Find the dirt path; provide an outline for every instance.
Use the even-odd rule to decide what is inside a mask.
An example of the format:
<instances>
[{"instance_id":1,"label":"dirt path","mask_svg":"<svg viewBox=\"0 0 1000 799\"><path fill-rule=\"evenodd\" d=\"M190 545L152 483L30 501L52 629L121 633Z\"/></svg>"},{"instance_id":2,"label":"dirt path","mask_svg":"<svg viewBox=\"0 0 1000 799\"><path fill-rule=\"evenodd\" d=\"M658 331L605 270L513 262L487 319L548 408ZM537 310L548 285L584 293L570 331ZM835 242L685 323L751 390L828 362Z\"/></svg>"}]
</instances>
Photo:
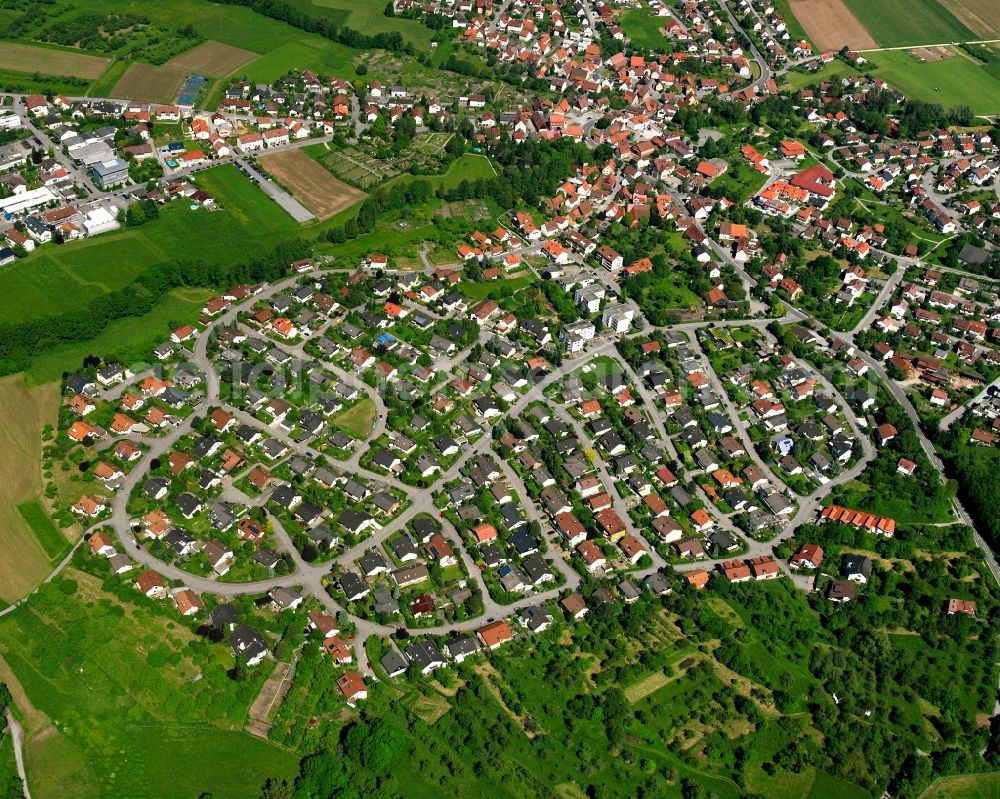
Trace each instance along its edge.
<instances>
[{"instance_id":1,"label":"dirt path","mask_svg":"<svg viewBox=\"0 0 1000 799\"><path fill-rule=\"evenodd\" d=\"M22 715L27 725L28 735L35 736L53 727L47 715L40 711L31 703L14 673L4 659L0 656L0 681L6 684L11 694L14 703Z\"/></svg>"},{"instance_id":2,"label":"dirt path","mask_svg":"<svg viewBox=\"0 0 1000 799\"><path fill-rule=\"evenodd\" d=\"M14 717L9 708L6 711L7 722L12 738L12 742L18 774L22 783L23 789L23 795L25 799L31 799L23 760L22 745L22 730L20 725Z\"/></svg>"},{"instance_id":3,"label":"dirt path","mask_svg":"<svg viewBox=\"0 0 1000 799\"><path fill-rule=\"evenodd\" d=\"M272 725L270 718L273 711L280 707L290 687L297 660L297 656L290 664L278 663L273 674L262 686L257 696L254 700L248 712L249 719L246 728L252 734L266 739Z\"/></svg>"},{"instance_id":4,"label":"dirt path","mask_svg":"<svg viewBox=\"0 0 1000 799\"><path fill-rule=\"evenodd\" d=\"M475 666L473 670L482 677L487 688L501 707L515 720L523 733L527 738L532 739L536 736L536 732L526 728L525 723L525 718L516 714L506 703L503 699L498 688L490 677L498 675L492 664L487 663Z\"/></svg>"}]
</instances>

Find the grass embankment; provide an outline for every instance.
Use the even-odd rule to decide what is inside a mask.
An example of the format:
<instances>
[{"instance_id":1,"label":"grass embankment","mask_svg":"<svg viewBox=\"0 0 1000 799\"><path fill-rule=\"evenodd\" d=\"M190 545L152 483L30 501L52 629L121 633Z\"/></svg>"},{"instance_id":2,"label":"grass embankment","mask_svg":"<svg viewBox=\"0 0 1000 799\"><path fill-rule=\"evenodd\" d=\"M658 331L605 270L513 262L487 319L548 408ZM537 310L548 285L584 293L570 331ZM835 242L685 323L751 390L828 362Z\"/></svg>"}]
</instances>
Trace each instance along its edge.
<instances>
[{"instance_id":1,"label":"grass embankment","mask_svg":"<svg viewBox=\"0 0 1000 799\"><path fill-rule=\"evenodd\" d=\"M5 555L0 561L0 600L9 603L27 594L49 573L53 559L64 552L67 541L46 516L38 501L43 491L41 464L42 452L42 432L45 425L55 421L59 399L58 385L53 383L27 388L19 374L0 379L0 451L5 455L0 461L0 539Z\"/></svg>"},{"instance_id":2,"label":"grass embankment","mask_svg":"<svg viewBox=\"0 0 1000 799\"><path fill-rule=\"evenodd\" d=\"M223 672L232 664L228 647L209 644L161 608L124 604L102 590L96 577L70 568L58 586L49 584L26 604L0 620L0 653L9 668L0 670L13 677L16 705L27 718L27 772L33 795L40 797L143 796L149 799L210 794L235 799L254 799L267 776L291 776L298 758L240 730L250 701L266 675L264 668L242 683L229 680Z\"/></svg>"}]
</instances>

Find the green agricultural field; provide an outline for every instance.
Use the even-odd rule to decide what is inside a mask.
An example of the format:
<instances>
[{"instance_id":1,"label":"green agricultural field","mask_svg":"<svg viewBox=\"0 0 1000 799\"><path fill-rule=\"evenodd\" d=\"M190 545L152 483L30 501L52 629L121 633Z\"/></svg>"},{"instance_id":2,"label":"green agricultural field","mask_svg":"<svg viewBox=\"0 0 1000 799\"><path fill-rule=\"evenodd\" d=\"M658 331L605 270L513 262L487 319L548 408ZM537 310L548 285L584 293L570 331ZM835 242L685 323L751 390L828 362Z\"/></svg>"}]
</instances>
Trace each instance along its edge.
<instances>
[{"instance_id":1,"label":"green agricultural field","mask_svg":"<svg viewBox=\"0 0 1000 799\"><path fill-rule=\"evenodd\" d=\"M320 39L281 22L264 17L245 7L230 5L218 5L202 0L171 0L170 4L146 3L142 4L141 14L155 23L173 28L180 22L184 24L189 23L207 39L262 53L274 49L290 39L301 38ZM109 14L121 13L122 5L116 0L81 0L73 4L75 8Z\"/></svg>"},{"instance_id":2,"label":"green agricultural field","mask_svg":"<svg viewBox=\"0 0 1000 799\"><path fill-rule=\"evenodd\" d=\"M0 271L0 309L6 317L23 319L47 316L76 306L100 294L124 287L149 265L167 260L167 255L147 240L111 236L68 243L62 247L48 246L38 249L34 254Z\"/></svg>"},{"instance_id":3,"label":"green agricultural field","mask_svg":"<svg viewBox=\"0 0 1000 799\"><path fill-rule=\"evenodd\" d=\"M264 55L238 70L240 74L247 73L254 79L271 81L293 68L307 68L326 73L353 76L352 58L361 53L314 34L310 34L285 23L262 16L245 7L213 4L204 0L173 0L168 4L145 3L140 12L154 23L173 29L181 19L184 24L190 24L206 39ZM34 81L30 74L0 73L0 85L9 85L25 91L48 89L74 94L83 94L83 84L41 78ZM103 76L97 79L90 92L94 97L104 93L122 76L130 61L114 62ZM122 5L114 0L84 0L73 5L74 9L109 14L122 13ZM427 31L427 43L431 33L416 21L384 19L389 28L410 28L408 37L416 41L420 36L420 31ZM363 22L367 22L368 4L355 4ZM319 13L323 10L307 1L297 3ZM370 32L370 27L359 26L361 32ZM378 5L378 14L384 6Z\"/></svg>"},{"instance_id":4,"label":"green agricultural field","mask_svg":"<svg viewBox=\"0 0 1000 799\"><path fill-rule=\"evenodd\" d=\"M846 5L879 44L883 47L911 45L926 45L973 40L980 38L962 23L937 0L879 0L878 4L866 0L845 0Z\"/></svg>"},{"instance_id":5,"label":"green agricultural field","mask_svg":"<svg viewBox=\"0 0 1000 799\"><path fill-rule=\"evenodd\" d=\"M978 114L1000 114L1000 80L981 66L964 57L956 55L934 62L919 61L906 50L874 53L867 55L873 66L875 74L910 97L947 106L968 105Z\"/></svg>"},{"instance_id":6,"label":"green agricultural field","mask_svg":"<svg viewBox=\"0 0 1000 799\"><path fill-rule=\"evenodd\" d=\"M871 794L857 786L827 772L821 770L816 773L815 778L807 799L829 799L829 797L856 797L856 799L870 799Z\"/></svg>"},{"instance_id":7,"label":"green agricultural field","mask_svg":"<svg viewBox=\"0 0 1000 799\"><path fill-rule=\"evenodd\" d=\"M53 383L43 386L27 387L19 374L0 379L0 450L6 454L0 462L0 527L7 556L0 562L0 602L9 603L29 593L52 570L51 556L27 518L19 510L20 504L36 502L44 490L42 475L42 434L44 426L56 418L60 401L59 386Z\"/></svg>"},{"instance_id":8,"label":"green agricultural field","mask_svg":"<svg viewBox=\"0 0 1000 799\"><path fill-rule=\"evenodd\" d=\"M55 560L66 553L69 543L63 534L58 530L37 500L33 500L18 505L17 510L35 534L42 547L51 560Z\"/></svg>"},{"instance_id":9,"label":"green agricultural field","mask_svg":"<svg viewBox=\"0 0 1000 799\"><path fill-rule=\"evenodd\" d=\"M22 319L51 316L80 306L104 293L125 287L147 267L179 258L194 258L232 263L252 256L294 235L299 228L292 218L232 166L226 165L198 174L198 183L212 193L220 210L191 209L181 200L162 207L159 219L138 228L129 228L60 246L42 246L33 254L0 271L0 309L6 317Z\"/></svg>"},{"instance_id":10,"label":"green agricultural field","mask_svg":"<svg viewBox=\"0 0 1000 799\"><path fill-rule=\"evenodd\" d=\"M4 92L13 93L17 92L34 93L49 93L81 94L88 91L89 82L85 80L71 79L44 76L40 74L8 71L0 71L0 86Z\"/></svg>"},{"instance_id":11,"label":"green agricultural field","mask_svg":"<svg viewBox=\"0 0 1000 799\"><path fill-rule=\"evenodd\" d=\"M109 96L113 88L124 74L131 62L124 60L114 60L105 70L100 77L95 80L91 85L88 92L91 96L98 97L104 97Z\"/></svg>"},{"instance_id":12,"label":"green agricultural field","mask_svg":"<svg viewBox=\"0 0 1000 799\"><path fill-rule=\"evenodd\" d=\"M0 47L0 68L6 70L48 74L59 76L76 76L88 79L94 79L101 75L109 62L107 58L87 55L65 48L45 47L6 42L1 42Z\"/></svg>"}]
</instances>

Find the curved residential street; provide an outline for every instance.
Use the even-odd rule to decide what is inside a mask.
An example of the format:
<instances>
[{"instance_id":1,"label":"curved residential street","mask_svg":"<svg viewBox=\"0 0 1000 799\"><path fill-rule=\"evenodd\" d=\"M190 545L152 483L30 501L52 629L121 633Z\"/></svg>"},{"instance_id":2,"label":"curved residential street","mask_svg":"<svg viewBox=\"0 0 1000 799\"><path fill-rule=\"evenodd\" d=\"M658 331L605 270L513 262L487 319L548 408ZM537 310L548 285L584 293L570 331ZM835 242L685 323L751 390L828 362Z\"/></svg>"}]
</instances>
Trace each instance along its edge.
<instances>
[{"instance_id":1,"label":"curved residential street","mask_svg":"<svg viewBox=\"0 0 1000 799\"><path fill-rule=\"evenodd\" d=\"M413 628L414 635L476 630L486 620L506 617L525 606L537 604L577 588L581 578L568 561L561 543L553 536L519 476L506 462L501 464L502 473L522 499L528 521L538 521L546 535L547 555L564 582L542 592L529 591L514 605L502 605L491 597L478 568L454 527L434 508L431 489L418 490L388 475L369 471L359 464L365 448L360 443L346 460L335 463L335 470L363 477L376 486L391 486L404 492L412 504L360 543L321 563L308 563L301 557L277 517L267 514L278 547L292 558L293 573L252 582L234 583L196 575L158 559L138 543L127 509L129 497L146 475L152 460L165 456L180 437L190 432L193 414L160 437L140 437L149 448L119 484L113 500L110 519L91 525L87 533L111 524L127 554L137 562L195 590L225 597L263 593L278 587L297 587L318 599L334 615L345 610L326 590L333 566L349 568L365 551L379 546L419 514L429 514L442 521L443 530L483 598L483 615L458 623ZM716 513L718 523L745 544L740 558L771 554L775 545L791 536L800 525L816 518L822 499L837 486L858 477L877 452L843 398L820 370L811 370L819 386L836 401L862 451L856 463L804 497L793 494L775 471L756 456L749 429L702 349L697 333L706 327L750 326L770 338L766 329L771 320L759 317L711 322L690 322L647 330L668 330L690 336L691 345L741 444L763 470L770 483L798 505L775 538L762 543L743 534L726 514ZM211 330L234 325L240 312L262 300L268 300L297 282L296 276L265 286L260 293L232 306L209 324L195 342L190 363L205 377L206 394L197 407L199 414L220 403L220 382L207 351ZM614 359L634 387L660 444L676 463L678 454L664 426L662 413L637 372L619 354L612 339L595 340L584 356L589 360L603 355ZM544 398L544 391L587 362L578 358L564 361L513 403L504 416L514 418L536 401ZM923 448L937 469L944 468L920 427L917 415L901 387L889 378L881 364L862 352L861 356L880 380L885 383L913 421ZM375 420L367 441L380 437L386 430L387 411L378 390L352 375L327 362L330 373L366 395L376 405ZM649 567L627 572L637 580L668 565L630 520L628 501L612 490L613 506L631 534L644 543L653 563ZM367 677L375 676L365 657L364 643L370 635L392 636L398 628L352 616L356 632L353 643L360 668ZM457 477L469 460L491 452L492 438L487 430L434 480L440 486ZM839 335L849 341L877 315L903 277L909 259L903 259L895 274L885 283L871 309L853 331ZM291 451L311 458L310 444L298 442L242 410L234 409L236 419L282 441ZM678 572L714 567L731 556L674 564ZM228 484L223 496L249 505L264 506L270 491L253 501ZM584 443L588 438L580 422L559 406L554 409ZM995 576L1000 577L995 558L977 532L975 538ZM610 487L615 484L599 454L593 459L602 482ZM437 364L440 369L450 369L467 357L470 347ZM807 315L791 307L779 322L810 321ZM101 392L106 400L118 400L126 386L120 385ZM307 359L303 343L285 347L292 356ZM961 505L956 501L957 518L973 526ZM72 553L49 575L49 580L68 564ZM139 372L131 382L154 371Z\"/></svg>"},{"instance_id":2,"label":"curved residential street","mask_svg":"<svg viewBox=\"0 0 1000 799\"><path fill-rule=\"evenodd\" d=\"M334 614L346 611L327 591L332 568L350 568L363 553L382 544L421 513L435 517L483 598L483 616L457 623L413 628L414 634L468 630L576 588L582 580L516 471L504 462L500 471L521 498L526 518L541 525L550 561L563 583L540 593L529 591L513 605L503 605L491 598L479 569L455 528L434 506L431 489L416 489L393 476L361 467L365 444L385 434L388 414L378 389L327 361L323 369L369 398L376 408L371 432L333 470L363 478L376 487L395 488L410 501L405 509L358 544L319 564L304 561L280 521L270 513L266 514L278 547L289 556L294 567L291 574L245 583L233 583L196 575L156 558L136 540L136 528L128 513L128 499L146 476L153 461L167 455L180 437L191 432L192 418L221 403L220 380L207 349L212 331L238 324L238 313L287 289L300 279L297 275L264 286L261 292L233 305L211 322L195 341L189 362L205 379L205 395L193 414L161 436L126 436L149 447L116 488L109 519L90 525L87 534L110 524L131 559L197 591L228 597L266 592L278 587L299 587ZM757 456L749 429L698 339L698 332L709 327L751 326L767 338L769 322L815 321L805 313L790 307L779 321L763 317L768 307L750 294L755 281L722 244L710 236L706 242L720 261L737 272L749 295L749 318L683 323L660 327L649 325L636 308L643 330L685 334L737 438L771 484L797 506L775 537L765 543L748 537L735 526L734 516L712 508L717 523L743 543L742 558L770 554L776 544L789 538L800 525L816 518L822 501L834 488L858 477L877 454L874 445L839 392L819 369L810 370L821 388L835 400L862 452L855 463L805 496L795 495L774 469ZM664 424L665 413L634 368L621 357L611 336L596 338L578 358L567 359L513 402L502 418L513 419L544 396L544 391L589 361L603 355L614 359L635 390L658 444L675 463L681 460ZM627 573L639 579L668 565L628 515L634 498L619 495L604 458L597 452L593 463L627 531L643 543L653 564ZM815 58L809 54L773 68L741 26L729 0L722 0L721 8L732 27L747 37L748 58L755 63L760 75L741 90L764 91L766 83ZM944 481L943 465L921 429L916 411L901 387L888 376L882 364L863 352L859 355L912 419L923 449ZM848 343L875 321L916 259L894 256L898 263L895 273L883 282L872 305L851 332L837 334ZM471 459L493 452L489 426L450 466L436 475L434 485L441 486L456 478ZM232 411L238 420L281 442L292 452L312 459L311 444L293 440L275 425L267 425L242 409ZM371 635L391 636L397 629L354 616L356 660L367 677L375 677L364 653L364 641ZM258 175L261 187L302 221L311 215L276 186ZM221 498L263 508L271 491L251 500L226 480ZM590 440L580 421L563 407L554 406L554 414L568 424L582 443ZM468 357L471 346L435 363L436 370L446 374ZM996 559L977 530L974 537L995 577L1000 580ZM359 101L352 96L350 110L356 139L364 129ZM731 556L674 565L677 571L713 567ZM329 135L278 145L278 151L331 140ZM118 401L128 384L124 383L99 392L104 400ZM541 241L510 250L523 257L541 252ZM304 343L283 346L291 356L308 361ZM50 580L67 566L79 542L46 579ZM770 24L753 6L743 10L763 26ZM929 197L937 198L930 170L923 179ZM599 25L589 2L581 6L593 28ZM975 528L957 499L954 510L959 519ZM946 430L964 411L959 408L941 421ZM156 372L151 368L138 371L129 383ZM248 160L239 155L232 159L248 170L254 170ZM175 171L171 177L181 177L202 167ZM91 200L122 193L118 191L93 194ZM576 253L568 254L570 264L584 263ZM22 110L23 99L13 96L14 110ZM698 496L712 505L696 479ZM115 443L115 439L98 443L99 451ZM437 320L438 314L420 306L420 311ZM485 343L487 332L481 328L477 344ZM597 211L611 204L617 187ZM420 252L424 265L430 269L426 251ZM846 175L863 178L861 174L844 169ZM16 603L0 612L6 614L21 604ZM242 121L238 115L227 114L234 121ZM611 281L601 272L596 279ZM39 133L29 120L28 129Z\"/></svg>"}]
</instances>

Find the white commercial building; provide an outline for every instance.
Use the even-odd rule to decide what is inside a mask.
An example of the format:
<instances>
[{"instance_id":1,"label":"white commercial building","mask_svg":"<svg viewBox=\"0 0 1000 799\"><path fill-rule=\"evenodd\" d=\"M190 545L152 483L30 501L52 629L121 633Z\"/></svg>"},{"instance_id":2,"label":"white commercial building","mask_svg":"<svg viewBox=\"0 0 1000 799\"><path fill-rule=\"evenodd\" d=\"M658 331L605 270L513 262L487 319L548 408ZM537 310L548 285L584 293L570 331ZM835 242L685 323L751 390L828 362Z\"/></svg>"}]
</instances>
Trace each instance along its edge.
<instances>
[{"instance_id":1,"label":"white commercial building","mask_svg":"<svg viewBox=\"0 0 1000 799\"><path fill-rule=\"evenodd\" d=\"M47 187L41 187L0 200L0 213L15 214L42 206L57 199L56 195Z\"/></svg>"},{"instance_id":2,"label":"white commercial building","mask_svg":"<svg viewBox=\"0 0 1000 799\"><path fill-rule=\"evenodd\" d=\"M102 206L98 206L87 212L83 220L83 226L88 236L91 236L120 228L115 214L109 208Z\"/></svg>"}]
</instances>

